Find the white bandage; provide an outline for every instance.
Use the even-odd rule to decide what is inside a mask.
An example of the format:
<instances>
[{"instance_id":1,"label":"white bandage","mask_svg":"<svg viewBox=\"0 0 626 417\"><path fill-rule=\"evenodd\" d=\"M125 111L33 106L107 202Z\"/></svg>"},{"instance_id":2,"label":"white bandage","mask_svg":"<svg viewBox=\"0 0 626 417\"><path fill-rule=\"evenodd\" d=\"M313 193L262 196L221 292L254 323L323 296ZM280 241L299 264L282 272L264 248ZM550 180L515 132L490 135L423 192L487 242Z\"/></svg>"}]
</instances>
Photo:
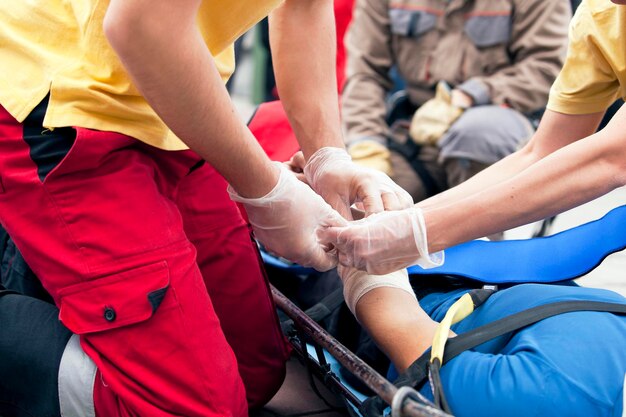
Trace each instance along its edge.
<instances>
[{"instance_id":1,"label":"white bandage","mask_svg":"<svg viewBox=\"0 0 626 417\"><path fill-rule=\"evenodd\" d=\"M384 275L371 275L366 272L351 268L340 268L340 274L343 284L343 291L345 302L350 310L354 315L356 306L361 297L373 289L381 287L389 287L401 289L416 297L409 282L407 269L404 269Z\"/></svg>"}]
</instances>

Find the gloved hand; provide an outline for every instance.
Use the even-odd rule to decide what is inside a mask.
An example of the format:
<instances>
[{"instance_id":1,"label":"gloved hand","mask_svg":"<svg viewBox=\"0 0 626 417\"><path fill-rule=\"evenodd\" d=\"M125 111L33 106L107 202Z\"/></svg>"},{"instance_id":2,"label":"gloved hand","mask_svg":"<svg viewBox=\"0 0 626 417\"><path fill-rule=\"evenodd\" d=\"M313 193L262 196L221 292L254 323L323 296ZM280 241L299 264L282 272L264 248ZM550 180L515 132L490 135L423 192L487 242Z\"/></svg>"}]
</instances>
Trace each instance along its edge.
<instances>
[{"instance_id":1,"label":"gloved hand","mask_svg":"<svg viewBox=\"0 0 626 417\"><path fill-rule=\"evenodd\" d=\"M393 175L390 158L390 151L382 144L373 140L363 140L348 147L348 152L355 164L368 168L375 169L384 173L389 176Z\"/></svg>"},{"instance_id":2,"label":"gloved hand","mask_svg":"<svg viewBox=\"0 0 626 417\"><path fill-rule=\"evenodd\" d=\"M409 130L409 134L413 141L421 145L434 145L443 135L463 112L463 108L457 106L452 103L452 97L450 87L443 80L437 84L435 97L429 100L420 107L415 113L411 121Z\"/></svg>"},{"instance_id":3,"label":"gloved hand","mask_svg":"<svg viewBox=\"0 0 626 417\"><path fill-rule=\"evenodd\" d=\"M336 246L338 253L338 258L341 265L367 271L369 274L380 275L389 273L416 264L424 268L430 268L442 265L444 258L443 252L438 252L429 256L425 223L421 209L416 207L398 211L390 211L374 214L364 219L352 222L348 226L320 229L318 235L324 244Z\"/></svg>"},{"instance_id":4,"label":"gloved hand","mask_svg":"<svg viewBox=\"0 0 626 417\"><path fill-rule=\"evenodd\" d=\"M326 271L337 265L336 253L328 251L321 245L315 232L321 227L346 225L347 221L334 210L318 195L309 187L299 180L280 163L274 163L280 170L279 180L274 188L265 196L258 198L244 198L239 195L229 186L228 191L232 200L244 204L250 222L257 238L269 251L304 266L310 266L320 271Z\"/></svg>"},{"instance_id":5,"label":"gloved hand","mask_svg":"<svg viewBox=\"0 0 626 417\"><path fill-rule=\"evenodd\" d=\"M349 216L349 206L356 202L362 202L367 215L385 210L398 210L412 206L413 201L410 195L395 183L385 174L376 170L359 166L352 162L350 156L344 149L331 147L324 147L315 152L309 159L304 169L305 176L309 185L317 192L334 208L345 216Z\"/></svg>"},{"instance_id":6,"label":"gloved hand","mask_svg":"<svg viewBox=\"0 0 626 417\"><path fill-rule=\"evenodd\" d=\"M298 151L287 161L284 164L288 170L292 172L299 180L306 183L307 181L304 175L304 166L307 164L302 151Z\"/></svg>"}]
</instances>

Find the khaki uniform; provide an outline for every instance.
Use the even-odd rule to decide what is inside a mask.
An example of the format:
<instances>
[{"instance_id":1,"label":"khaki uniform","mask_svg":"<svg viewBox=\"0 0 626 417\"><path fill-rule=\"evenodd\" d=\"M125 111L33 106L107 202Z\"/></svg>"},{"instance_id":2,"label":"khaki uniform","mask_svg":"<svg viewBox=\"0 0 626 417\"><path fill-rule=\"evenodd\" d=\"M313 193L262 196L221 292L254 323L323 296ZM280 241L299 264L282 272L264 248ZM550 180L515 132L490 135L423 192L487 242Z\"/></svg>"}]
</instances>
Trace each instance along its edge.
<instances>
[{"instance_id":1,"label":"khaki uniform","mask_svg":"<svg viewBox=\"0 0 626 417\"><path fill-rule=\"evenodd\" d=\"M468 113L458 120L473 126L474 132L480 132L484 121L496 123L505 121L488 116L488 106L494 109L509 108L512 118L492 134L487 145L477 145L472 149L448 149L443 152L448 157L465 157L486 166L516 149L529 135L528 125L506 140L502 151L497 150L500 132L512 132L510 126L524 124L514 118L545 108L550 87L562 66L566 50L568 26L571 18L570 0L357 0L352 25L346 39L348 53L347 78L342 98L342 111L348 144L365 139L383 140L391 134L385 119L387 113L386 98L393 85L390 70L394 67L404 82L411 104L416 108L434 96L436 82L443 80L471 96L476 106L484 106L476 124ZM457 146L466 146L469 141L459 140L457 131L454 141L443 136L441 143L453 143ZM480 153L485 149L491 150L487 156ZM434 158L443 166L443 157Z\"/></svg>"}]
</instances>

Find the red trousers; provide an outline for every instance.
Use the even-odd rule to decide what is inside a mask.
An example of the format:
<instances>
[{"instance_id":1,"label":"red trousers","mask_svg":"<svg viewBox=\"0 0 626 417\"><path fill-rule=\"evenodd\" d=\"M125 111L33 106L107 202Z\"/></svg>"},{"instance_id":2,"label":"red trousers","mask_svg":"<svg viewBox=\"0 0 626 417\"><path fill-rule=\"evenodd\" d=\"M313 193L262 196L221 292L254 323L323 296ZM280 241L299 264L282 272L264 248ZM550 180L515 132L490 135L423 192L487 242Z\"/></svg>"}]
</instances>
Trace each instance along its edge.
<instances>
[{"instance_id":1,"label":"red trousers","mask_svg":"<svg viewBox=\"0 0 626 417\"><path fill-rule=\"evenodd\" d=\"M80 335L82 348L99 368L93 392L97 415L105 417L122 416L247 416L247 405L258 406L270 399L283 382L287 352L257 250L236 206L229 200L224 179L191 151L165 152L120 134L76 128L73 142L65 154L40 155L39 145L50 139L35 126L19 123L0 107L0 219L59 308L61 321L73 332Z\"/></svg>"}]
</instances>

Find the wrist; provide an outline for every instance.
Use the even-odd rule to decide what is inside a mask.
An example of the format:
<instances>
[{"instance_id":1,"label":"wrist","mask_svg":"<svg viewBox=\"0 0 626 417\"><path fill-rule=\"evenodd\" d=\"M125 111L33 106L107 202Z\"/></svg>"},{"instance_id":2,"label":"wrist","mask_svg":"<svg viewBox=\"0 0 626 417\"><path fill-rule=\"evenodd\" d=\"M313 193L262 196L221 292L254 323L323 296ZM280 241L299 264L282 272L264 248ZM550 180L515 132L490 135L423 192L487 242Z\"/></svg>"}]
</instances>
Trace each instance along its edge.
<instances>
[{"instance_id":1,"label":"wrist","mask_svg":"<svg viewBox=\"0 0 626 417\"><path fill-rule=\"evenodd\" d=\"M441 251L430 254L428 247L428 239L426 227L422 209L414 206L408 209L412 227L413 238L418 254L418 260L414 263L425 269L435 268L444 264L444 252Z\"/></svg>"},{"instance_id":2,"label":"wrist","mask_svg":"<svg viewBox=\"0 0 626 417\"><path fill-rule=\"evenodd\" d=\"M314 152L307 161L304 168L304 173L308 183L314 188L319 176L324 170L330 161L338 161L351 162L351 157L348 153L345 148L339 147L332 147L323 147Z\"/></svg>"},{"instance_id":3,"label":"wrist","mask_svg":"<svg viewBox=\"0 0 626 417\"><path fill-rule=\"evenodd\" d=\"M245 187L236 189L231 185L228 186L228 192L232 200L238 202L255 205L262 201L264 202L273 200L280 189L282 190L281 183L286 181L286 170L280 162L271 162L267 167L263 174L257 177L253 187Z\"/></svg>"}]
</instances>

